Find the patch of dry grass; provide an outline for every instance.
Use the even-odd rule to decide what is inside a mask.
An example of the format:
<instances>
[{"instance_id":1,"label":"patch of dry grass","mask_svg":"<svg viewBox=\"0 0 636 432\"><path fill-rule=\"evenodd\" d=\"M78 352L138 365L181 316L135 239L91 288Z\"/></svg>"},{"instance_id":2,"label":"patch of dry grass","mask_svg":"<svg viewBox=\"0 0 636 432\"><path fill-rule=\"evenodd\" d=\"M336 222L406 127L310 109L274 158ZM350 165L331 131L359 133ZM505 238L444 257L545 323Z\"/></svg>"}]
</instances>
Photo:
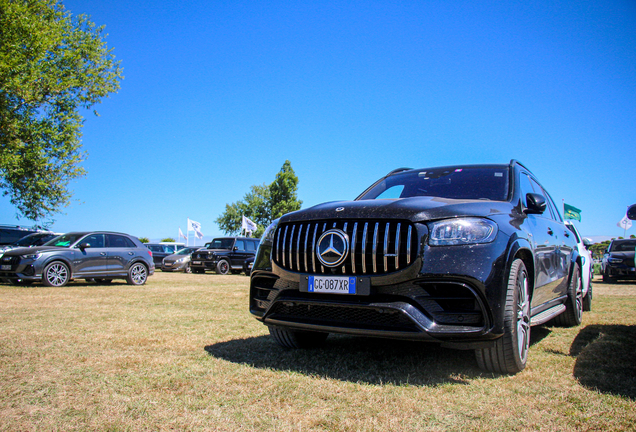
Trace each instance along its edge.
<instances>
[{"instance_id":1,"label":"patch of dry grass","mask_svg":"<svg viewBox=\"0 0 636 432\"><path fill-rule=\"evenodd\" d=\"M595 280L594 310L584 314L584 324L576 329L534 328L528 369L515 376L498 376L478 371L471 352L447 350L433 345L331 335L325 347L319 350L293 351L280 349L267 335L267 329L251 317L247 309L248 279L244 276L192 275L157 272L143 288L115 282L108 287L76 282L64 288L0 286L0 430L162 430L275 431L496 430L636 430L636 284L605 285Z\"/></svg>"}]
</instances>

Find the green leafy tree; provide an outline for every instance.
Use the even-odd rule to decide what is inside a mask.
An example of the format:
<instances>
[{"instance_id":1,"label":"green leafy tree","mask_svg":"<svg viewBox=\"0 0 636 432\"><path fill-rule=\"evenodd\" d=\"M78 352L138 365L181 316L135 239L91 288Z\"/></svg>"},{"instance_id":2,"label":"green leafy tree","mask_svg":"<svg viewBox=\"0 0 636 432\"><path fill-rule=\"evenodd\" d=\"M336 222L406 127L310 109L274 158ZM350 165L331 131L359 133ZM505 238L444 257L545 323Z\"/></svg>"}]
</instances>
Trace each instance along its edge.
<instances>
[{"instance_id":1,"label":"green leafy tree","mask_svg":"<svg viewBox=\"0 0 636 432\"><path fill-rule=\"evenodd\" d=\"M149 239L146 237L140 237L138 238L140 242L146 244L144 243L149 243Z\"/></svg>"},{"instance_id":2,"label":"green leafy tree","mask_svg":"<svg viewBox=\"0 0 636 432\"><path fill-rule=\"evenodd\" d=\"M175 239L170 237L166 238L165 238L160 241L162 242L175 242Z\"/></svg>"},{"instance_id":3,"label":"green leafy tree","mask_svg":"<svg viewBox=\"0 0 636 432\"><path fill-rule=\"evenodd\" d=\"M226 204L225 212L218 217L216 221L222 231L228 235L235 235L241 231L242 216L246 216L258 225L257 231L252 234L256 237L260 237L268 225L275 219L289 212L299 210L303 202L297 199L297 191L298 179L288 159L277 174L275 180L270 184L257 185L251 186L250 191L240 201L230 204Z\"/></svg>"},{"instance_id":4,"label":"green leafy tree","mask_svg":"<svg viewBox=\"0 0 636 432\"><path fill-rule=\"evenodd\" d=\"M118 90L122 70L104 41L103 27L97 27L84 15L73 16L58 0L0 0L0 188L17 210L17 215L34 221L51 216L69 203L72 194L68 187L69 181L85 176L85 169L80 165L87 155L81 151L81 130L83 121L80 111L91 107L109 94Z\"/></svg>"}]
</instances>

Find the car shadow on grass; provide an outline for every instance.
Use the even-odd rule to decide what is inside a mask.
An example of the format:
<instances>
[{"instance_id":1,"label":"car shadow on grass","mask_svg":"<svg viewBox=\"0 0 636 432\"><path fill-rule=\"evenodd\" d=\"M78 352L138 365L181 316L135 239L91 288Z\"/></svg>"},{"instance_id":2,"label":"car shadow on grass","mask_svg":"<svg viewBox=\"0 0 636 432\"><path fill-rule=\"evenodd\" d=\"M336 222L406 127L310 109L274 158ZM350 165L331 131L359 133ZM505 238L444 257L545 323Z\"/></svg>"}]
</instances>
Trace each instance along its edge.
<instances>
[{"instance_id":1,"label":"car shadow on grass","mask_svg":"<svg viewBox=\"0 0 636 432\"><path fill-rule=\"evenodd\" d=\"M585 387L605 393L627 397L636 400L636 326L622 325L589 325L581 330L571 345L570 354L576 358L574 370L574 377Z\"/></svg>"},{"instance_id":2,"label":"car shadow on grass","mask_svg":"<svg viewBox=\"0 0 636 432\"><path fill-rule=\"evenodd\" d=\"M291 371L307 375L352 382L358 382L376 385L388 384L401 385L434 386L448 383L469 385L472 378L497 378L501 375L482 372L477 366L474 351L447 349L433 343L429 343L336 335L332 334L321 348L295 350L282 348L270 336L262 336L228 341L206 346L205 350L212 356L236 363L243 364L258 368Z\"/></svg>"}]
</instances>

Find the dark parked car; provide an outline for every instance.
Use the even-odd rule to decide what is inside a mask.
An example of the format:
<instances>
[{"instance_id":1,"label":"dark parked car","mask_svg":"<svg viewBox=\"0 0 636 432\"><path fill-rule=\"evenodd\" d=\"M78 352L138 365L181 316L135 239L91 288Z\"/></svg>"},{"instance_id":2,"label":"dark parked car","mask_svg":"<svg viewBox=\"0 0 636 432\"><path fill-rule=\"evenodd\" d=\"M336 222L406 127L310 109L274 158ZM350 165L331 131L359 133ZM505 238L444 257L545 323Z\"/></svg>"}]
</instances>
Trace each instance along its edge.
<instances>
[{"instance_id":1,"label":"dark parked car","mask_svg":"<svg viewBox=\"0 0 636 432\"><path fill-rule=\"evenodd\" d=\"M207 249L202 249L197 251L192 254L190 264L193 273L205 273L206 270L214 270L216 273L225 275L231 272L238 273L243 270L243 265L246 259L254 256L259 244L259 239L242 237L223 237L214 239L207 245Z\"/></svg>"},{"instance_id":2,"label":"dark parked car","mask_svg":"<svg viewBox=\"0 0 636 432\"><path fill-rule=\"evenodd\" d=\"M252 270L255 257L250 257L246 259L243 265L243 272L246 274L244 275L250 276Z\"/></svg>"},{"instance_id":3,"label":"dark parked car","mask_svg":"<svg viewBox=\"0 0 636 432\"><path fill-rule=\"evenodd\" d=\"M30 234L40 232L40 230L13 225L0 225L0 245L7 245L12 244L24 237Z\"/></svg>"},{"instance_id":4,"label":"dark parked car","mask_svg":"<svg viewBox=\"0 0 636 432\"><path fill-rule=\"evenodd\" d=\"M601 269L603 281L612 283L619 279L636 279L635 259L636 239L617 239L612 240L603 257L601 265Z\"/></svg>"},{"instance_id":5,"label":"dark parked car","mask_svg":"<svg viewBox=\"0 0 636 432\"><path fill-rule=\"evenodd\" d=\"M152 258L152 253L136 238L125 233L99 232L73 232L56 237L42 246L16 249L7 252L0 259L0 277L14 283L27 284L40 281L47 286L60 287L75 279L95 280L99 283L107 283L115 279L126 279L129 284L140 285L146 283L147 278L154 273L155 268Z\"/></svg>"},{"instance_id":6,"label":"dark parked car","mask_svg":"<svg viewBox=\"0 0 636 432\"><path fill-rule=\"evenodd\" d=\"M29 247L40 246L44 244L50 240L56 237L61 234L45 231L47 232L38 232L27 235L15 242L4 246L0 246L0 256L5 252L9 250L18 248L23 247Z\"/></svg>"},{"instance_id":7,"label":"dark parked car","mask_svg":"<svg viewBox=\"0 0 636 432\"><path fill-rule=\"evenodd\" d=\"M298 348L322 344L330 333L336 333L436 342L446 347L475 350L478 365L485 370L502 373L515 373L525 368L530 340L530 327L548 322L568 326L579 325L582 317L581 262L573 235L566 227L551 197L527 168L514 160L506 165L478 165L396 170L379 180L353 201L331 202L285 215L266 229L257 254L250 281L250 312L267 326L274 339L283 347Z\"/></svg>"}]
</instances>

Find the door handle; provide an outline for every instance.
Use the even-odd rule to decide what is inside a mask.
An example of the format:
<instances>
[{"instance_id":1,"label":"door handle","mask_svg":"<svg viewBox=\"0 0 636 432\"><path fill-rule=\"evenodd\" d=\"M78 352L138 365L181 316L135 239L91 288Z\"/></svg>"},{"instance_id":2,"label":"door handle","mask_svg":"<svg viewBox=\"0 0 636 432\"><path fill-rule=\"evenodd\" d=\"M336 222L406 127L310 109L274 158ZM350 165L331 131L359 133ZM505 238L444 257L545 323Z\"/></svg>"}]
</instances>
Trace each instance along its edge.
<instances>
[{"instance_id":1,"label":"door handle","mask_svg":"<svg viewBox=\"0 0 636 432\"><path fill-rule=\"evenodd\" d=\"M553 230L550 228L549 227L547 232L549 235L553 235Z\"/></svg>"},{"instance_id":2,"label":"door handle","mask_svg":"<svg viewBox=\"0 0 636 432\"><path fill-rule=\"evenodd\" d=\"M104 252L100 252L101 257L102 256L105 256L108 255Z\"/></svg>"},{"instance_id":3,"label":"door handle","mask_svg":"<svg viewBox=\"0 0 636 432\"><path fill-rule=\"evenodd\" d=\"M129 255L132 256L135 254L132 252L128 252Z\"/></svg>"}]
</instances>

